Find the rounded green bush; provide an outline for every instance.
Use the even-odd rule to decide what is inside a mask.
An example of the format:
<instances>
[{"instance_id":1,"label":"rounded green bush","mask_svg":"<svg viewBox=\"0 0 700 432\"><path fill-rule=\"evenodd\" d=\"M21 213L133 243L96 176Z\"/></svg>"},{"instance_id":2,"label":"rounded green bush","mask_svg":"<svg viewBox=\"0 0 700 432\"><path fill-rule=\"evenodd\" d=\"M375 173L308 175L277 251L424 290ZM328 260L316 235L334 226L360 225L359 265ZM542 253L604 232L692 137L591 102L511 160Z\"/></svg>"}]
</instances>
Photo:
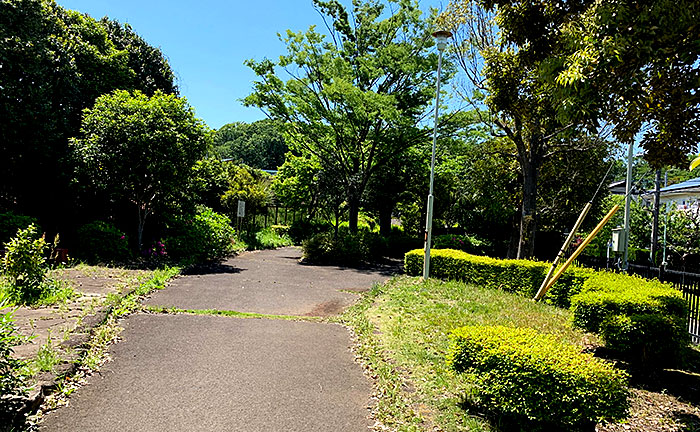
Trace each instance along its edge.
<instances>
[{"instance_id":1,"label":"rounded green bush","mask_svg":"<svg viewBox=\"0 0 700 432\"><path fill-rule=\"evenodd\" d=\"M172 219L168 227L168 235L165 240L165 247L171 257L196 263L219 260L230 254L233 250L232 240L235 233L227 216L214 212L211 208L199 206L194 215L184 216Z\"/></svg>"},{"instance_id":2,"label":"rounded green bush","mask_svg":"<svg viewBox=\"0 0 700 432\"><path fill-rule=\"evenodd\" d=\"M110 223L102 221L93 221L78 228L77 233L77 249L74 254L76 258L92 263L103 263L122 262L130 259L132 255L129 249L127 235Z\"/></svg>"},{"instance_id":3,"label":"rounded green bush","mask_svg":"<svg viewBox=\"0 0 700 432\"><path fill-rule=\"evenodd\" d=\"M690 341L689 334L685 327L685 320L658 314L635 314L631 315L619 314L610 317L601 324L600 334L604 341L606 347L619 353L627 360L647 368L676 365L681 361L683 349L687 346Z\"/></svg>"}]
</instances>

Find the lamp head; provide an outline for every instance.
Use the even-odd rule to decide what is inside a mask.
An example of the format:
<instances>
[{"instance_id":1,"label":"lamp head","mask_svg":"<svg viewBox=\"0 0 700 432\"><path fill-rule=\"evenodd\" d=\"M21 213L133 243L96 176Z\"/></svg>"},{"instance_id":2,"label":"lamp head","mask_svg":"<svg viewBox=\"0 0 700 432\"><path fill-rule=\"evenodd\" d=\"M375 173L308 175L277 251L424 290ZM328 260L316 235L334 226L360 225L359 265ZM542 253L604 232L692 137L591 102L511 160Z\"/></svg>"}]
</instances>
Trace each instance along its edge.
<instances>
[{"instance_id":1,"label":"lamp head","mask_svg":"<svg viewBox=\"0 0 700 432\"><path fill-rule=\"evenodd\" d=\"M442 52L445 48L447 43L447 39L451 37L452 33L448 31L444 30L440 30L435 32L431 35L436 39L437 45L437 49Z\"/></svg>"}]
</instances>

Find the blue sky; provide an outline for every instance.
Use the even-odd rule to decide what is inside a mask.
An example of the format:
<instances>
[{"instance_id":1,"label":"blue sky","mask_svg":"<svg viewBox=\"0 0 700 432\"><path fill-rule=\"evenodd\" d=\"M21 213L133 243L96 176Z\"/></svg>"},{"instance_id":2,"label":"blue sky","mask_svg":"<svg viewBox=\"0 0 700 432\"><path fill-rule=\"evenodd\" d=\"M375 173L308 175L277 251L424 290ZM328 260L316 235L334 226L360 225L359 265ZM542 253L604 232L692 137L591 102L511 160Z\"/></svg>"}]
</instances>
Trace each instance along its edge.
<instances>
[{"instance_id":1,"label":"blue sky","mask_svg":"<svg viewBox=\"0 0 700 432\"><path fill-rule=\"evenodd\" d=\"M106 16L131 25L136 32L152 45L160 47L167 57L178 78L181 96L186 97L197 113L212 129L236 121L251 122L265 117L259 109L244 107L239 100L249 94L255 75L243 64L246 59L276 58L286 50L276 35L290 29L295 31L306 30L311 24L325 28L320 16L313 7L311 0L279 0L235 1L207 0L198 2L177 0L56 0L61 6L88 14L97 19ZM426 12L430 6L440 8L447 4L447 0L421 0L421 8Z\"/></svg>"}]
</instances>

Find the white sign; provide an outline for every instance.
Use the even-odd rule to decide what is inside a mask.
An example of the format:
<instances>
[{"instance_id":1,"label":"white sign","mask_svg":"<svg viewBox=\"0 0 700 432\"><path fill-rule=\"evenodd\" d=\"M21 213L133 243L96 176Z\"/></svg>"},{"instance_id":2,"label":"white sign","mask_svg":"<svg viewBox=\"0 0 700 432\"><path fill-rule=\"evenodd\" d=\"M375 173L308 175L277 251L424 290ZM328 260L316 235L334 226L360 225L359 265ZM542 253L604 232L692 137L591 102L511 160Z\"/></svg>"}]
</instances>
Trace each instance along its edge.
<instances>
[{"instance_id":1,"label":"white sign","mask_svg":"<svg viewBox=\"0 0 700 432\"><path fill-rule=\"evenodd\" d=\"M239 200L238 203L237 216L241 218L245 217L245 201Z\"/></svg>"}]
</instances>

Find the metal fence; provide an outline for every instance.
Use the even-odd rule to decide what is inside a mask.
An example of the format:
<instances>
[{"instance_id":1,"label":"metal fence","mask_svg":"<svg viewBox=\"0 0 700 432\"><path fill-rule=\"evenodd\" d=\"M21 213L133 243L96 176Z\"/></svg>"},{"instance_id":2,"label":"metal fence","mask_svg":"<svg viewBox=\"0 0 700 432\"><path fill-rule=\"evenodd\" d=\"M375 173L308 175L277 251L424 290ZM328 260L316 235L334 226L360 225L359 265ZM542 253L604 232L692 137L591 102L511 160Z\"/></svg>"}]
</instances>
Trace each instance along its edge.
<instances>
[{"instance_id":1,"label":"metal fence","mask_svg":"<svg viewBox=\"0 0 700 432\"><path fill-rule=\"evenodd\" d=\"M269 227L273 225L290 225L295 221L301 219L305 214L301 211L296 209L279 206L270 205L260 209L253 209L247 210L244 218L236 218L235 222L237 227L241 230L246 231Z\"/></svg>"},{"instance_id":2,"label":"metal fence","mask_svg":"<svg viewBox=\"0 0 700 432\"><path fill-rule=\"evenodd\" d=\"M628 273L637 275L649 279L656 278L661 281L670 283L677 289L682 292L689 306L688 321L688 330L691 336L692 342L696 344L700 343L700 274L667 269L656 267L630 264L628 268ZM582 265L599 269L613 269L612 265L604 259L595 259L583 258L578 261Z\"/></svg>"}]
</instances>

